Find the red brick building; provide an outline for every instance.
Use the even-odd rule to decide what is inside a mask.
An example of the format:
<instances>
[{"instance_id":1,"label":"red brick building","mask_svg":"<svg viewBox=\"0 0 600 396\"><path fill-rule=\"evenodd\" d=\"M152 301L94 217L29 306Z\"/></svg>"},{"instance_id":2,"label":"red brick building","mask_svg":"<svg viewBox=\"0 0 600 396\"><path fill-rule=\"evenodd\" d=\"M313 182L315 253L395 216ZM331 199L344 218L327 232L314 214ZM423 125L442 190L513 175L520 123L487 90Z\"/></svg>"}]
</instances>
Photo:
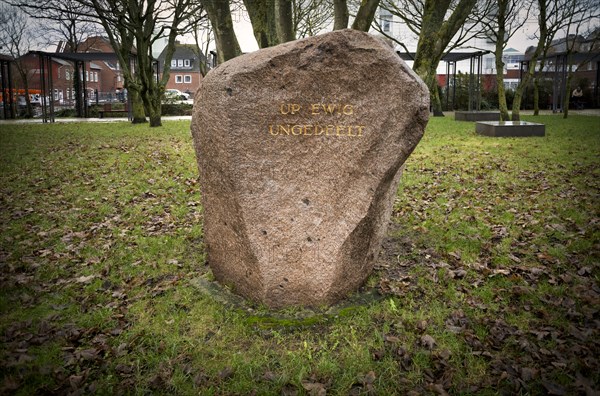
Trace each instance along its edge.
<instances>
[{"instance_id":1,"label":"red brick building","mask_svg":"<svg viewBox=\"0 0 600 396\"><path fill-rule=\"evenodd\" d=\"M202 76L200 70L200 63L205 61L204 55L198 52L196 45L182 44L176 41L175 44L175 51L171 63L171 69L168 84L167 82L166 89L177 89L183 92L187 92L193 96L199 86ZM164 65L166 53L166 46L158 57L160 65Z\"/></svg>"}]
</instances>

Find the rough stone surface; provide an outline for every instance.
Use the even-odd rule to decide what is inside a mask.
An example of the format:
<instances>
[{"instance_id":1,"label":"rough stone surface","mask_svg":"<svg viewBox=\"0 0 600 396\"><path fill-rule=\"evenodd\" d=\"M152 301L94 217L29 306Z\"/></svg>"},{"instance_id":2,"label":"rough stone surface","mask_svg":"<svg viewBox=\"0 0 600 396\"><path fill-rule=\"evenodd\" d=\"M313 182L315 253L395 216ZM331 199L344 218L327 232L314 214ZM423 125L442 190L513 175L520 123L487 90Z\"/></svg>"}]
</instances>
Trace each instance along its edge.
<instances>
[{"instance_id":1,"label":"rough stone surface","mask_svg":"<svg viewBox=\"0 0 600 396\"><path fill-rule=\"evenodd\" d=\"M280 45L236 58L219 66L205 77L196 95L192 130L201 177L205 241L209 264L217 280L232 287L235 292L273 308L289 306L316 306L333 303L360 287L371 271L385 232L404 162L420 140L428 118L429 97L427 88L396 54L381 41L365 33L352 30L343 30Z\"/></svg>"}]
</instances>

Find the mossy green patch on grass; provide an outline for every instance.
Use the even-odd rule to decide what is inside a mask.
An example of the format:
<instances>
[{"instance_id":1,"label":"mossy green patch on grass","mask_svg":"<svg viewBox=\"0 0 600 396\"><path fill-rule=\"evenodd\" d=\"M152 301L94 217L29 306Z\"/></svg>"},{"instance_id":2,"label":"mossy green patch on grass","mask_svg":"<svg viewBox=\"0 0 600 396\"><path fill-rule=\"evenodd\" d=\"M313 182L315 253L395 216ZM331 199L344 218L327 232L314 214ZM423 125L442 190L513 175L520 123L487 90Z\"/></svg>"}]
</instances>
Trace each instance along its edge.
<instances>
[{"instance_id":1,"label":"mossy green patch on grass","mask_svg":"<svg viewBox=\"0 0 600 396\"><path fill-rule=\"evenodd\" d=\"M489 138L475 135L474 124L433 117L422 141L408 160L394 205L393 222L376 270L364 287L378 290L380 297L343 305L334 311L291 309L273 313L251 302L229 303L194 286L198 278L211 285L212 276L205 263L200 186L188 122L165 122L162 128L149 129L146 125L98 124L3 125L0 134L0 286L0 392L19 394L80 392L90 394L312 394L322 389L331 394L435 394L541 394L552 389L574 395L600 383L598 317L599 251L600 129L598 117L524 117L547 125L545 138Z\"/></svg>"}]
</instances>

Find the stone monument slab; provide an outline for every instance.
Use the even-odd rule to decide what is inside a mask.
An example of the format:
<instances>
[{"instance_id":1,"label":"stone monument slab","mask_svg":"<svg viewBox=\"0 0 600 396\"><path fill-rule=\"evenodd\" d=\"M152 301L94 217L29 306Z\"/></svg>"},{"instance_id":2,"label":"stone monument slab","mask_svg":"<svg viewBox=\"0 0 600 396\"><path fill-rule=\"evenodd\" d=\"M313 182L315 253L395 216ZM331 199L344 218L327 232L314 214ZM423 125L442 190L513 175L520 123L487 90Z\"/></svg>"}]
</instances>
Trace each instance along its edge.
<instances>
[{"instance_id":1,"label":"stone monument slab","mask_svg":"<svg viewBox=\"0 0 600 396\"><path fill-rule=\"evenodd\" d=\"M539 136L545 136L545 124L534 123L525 121L490 121L488 122L476 122L476 133L482 135L496 137L516 137Z\"/></svg>"},{"instance_id":2,"label":"stone monument slab","mask_svg":"<svg viewBox=\"0 0 600 396\"><path fill-rule=\"evenodd\" d=\"M204 78L196 95L192 131L201 178L205 241L208 263L218 281L231 286L234 292L273 308L292 306L317 306L334 303L359 287L371 272L387 227L403 164L420 140L428 119L429 96L427 87L385 43L365 33L347 29L279 45L235 58L214 69Z\"/></svg>"},{"instance_id":3,"label":"stone monument slab","mask_svg":"<svg viewBox=\"0 0 600 396\"><path fill-rule=\"evenodd\" d=\"M496 111L455 111L455 121L500 121L500 112Z\"/></svg>"}]
</instances>

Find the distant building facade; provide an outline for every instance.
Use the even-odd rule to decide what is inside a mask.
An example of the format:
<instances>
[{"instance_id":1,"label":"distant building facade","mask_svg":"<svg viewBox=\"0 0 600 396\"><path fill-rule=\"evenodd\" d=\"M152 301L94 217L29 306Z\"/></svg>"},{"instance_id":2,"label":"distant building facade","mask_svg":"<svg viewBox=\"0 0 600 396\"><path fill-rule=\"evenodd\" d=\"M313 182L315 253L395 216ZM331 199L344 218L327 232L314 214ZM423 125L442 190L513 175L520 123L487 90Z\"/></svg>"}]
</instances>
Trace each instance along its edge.
<instances>
[{"instance_id":1,"label":"distant building facade","mask_svg":"<svg viewBox=\"0 0 600 396\"><path fill-rule=\"evenodd\" d=\"M169 79L166 85L165 89L177 89L183 92L189 93L193 96L196 92L202 79L200 64L206 61L205 56L199 51L195 45L181 43L176 40L174 53L170 65L170 72ZM165 47L158 57L159 65L161 71L165 61L167 48Z\"/></svg>"}]
</instances>

